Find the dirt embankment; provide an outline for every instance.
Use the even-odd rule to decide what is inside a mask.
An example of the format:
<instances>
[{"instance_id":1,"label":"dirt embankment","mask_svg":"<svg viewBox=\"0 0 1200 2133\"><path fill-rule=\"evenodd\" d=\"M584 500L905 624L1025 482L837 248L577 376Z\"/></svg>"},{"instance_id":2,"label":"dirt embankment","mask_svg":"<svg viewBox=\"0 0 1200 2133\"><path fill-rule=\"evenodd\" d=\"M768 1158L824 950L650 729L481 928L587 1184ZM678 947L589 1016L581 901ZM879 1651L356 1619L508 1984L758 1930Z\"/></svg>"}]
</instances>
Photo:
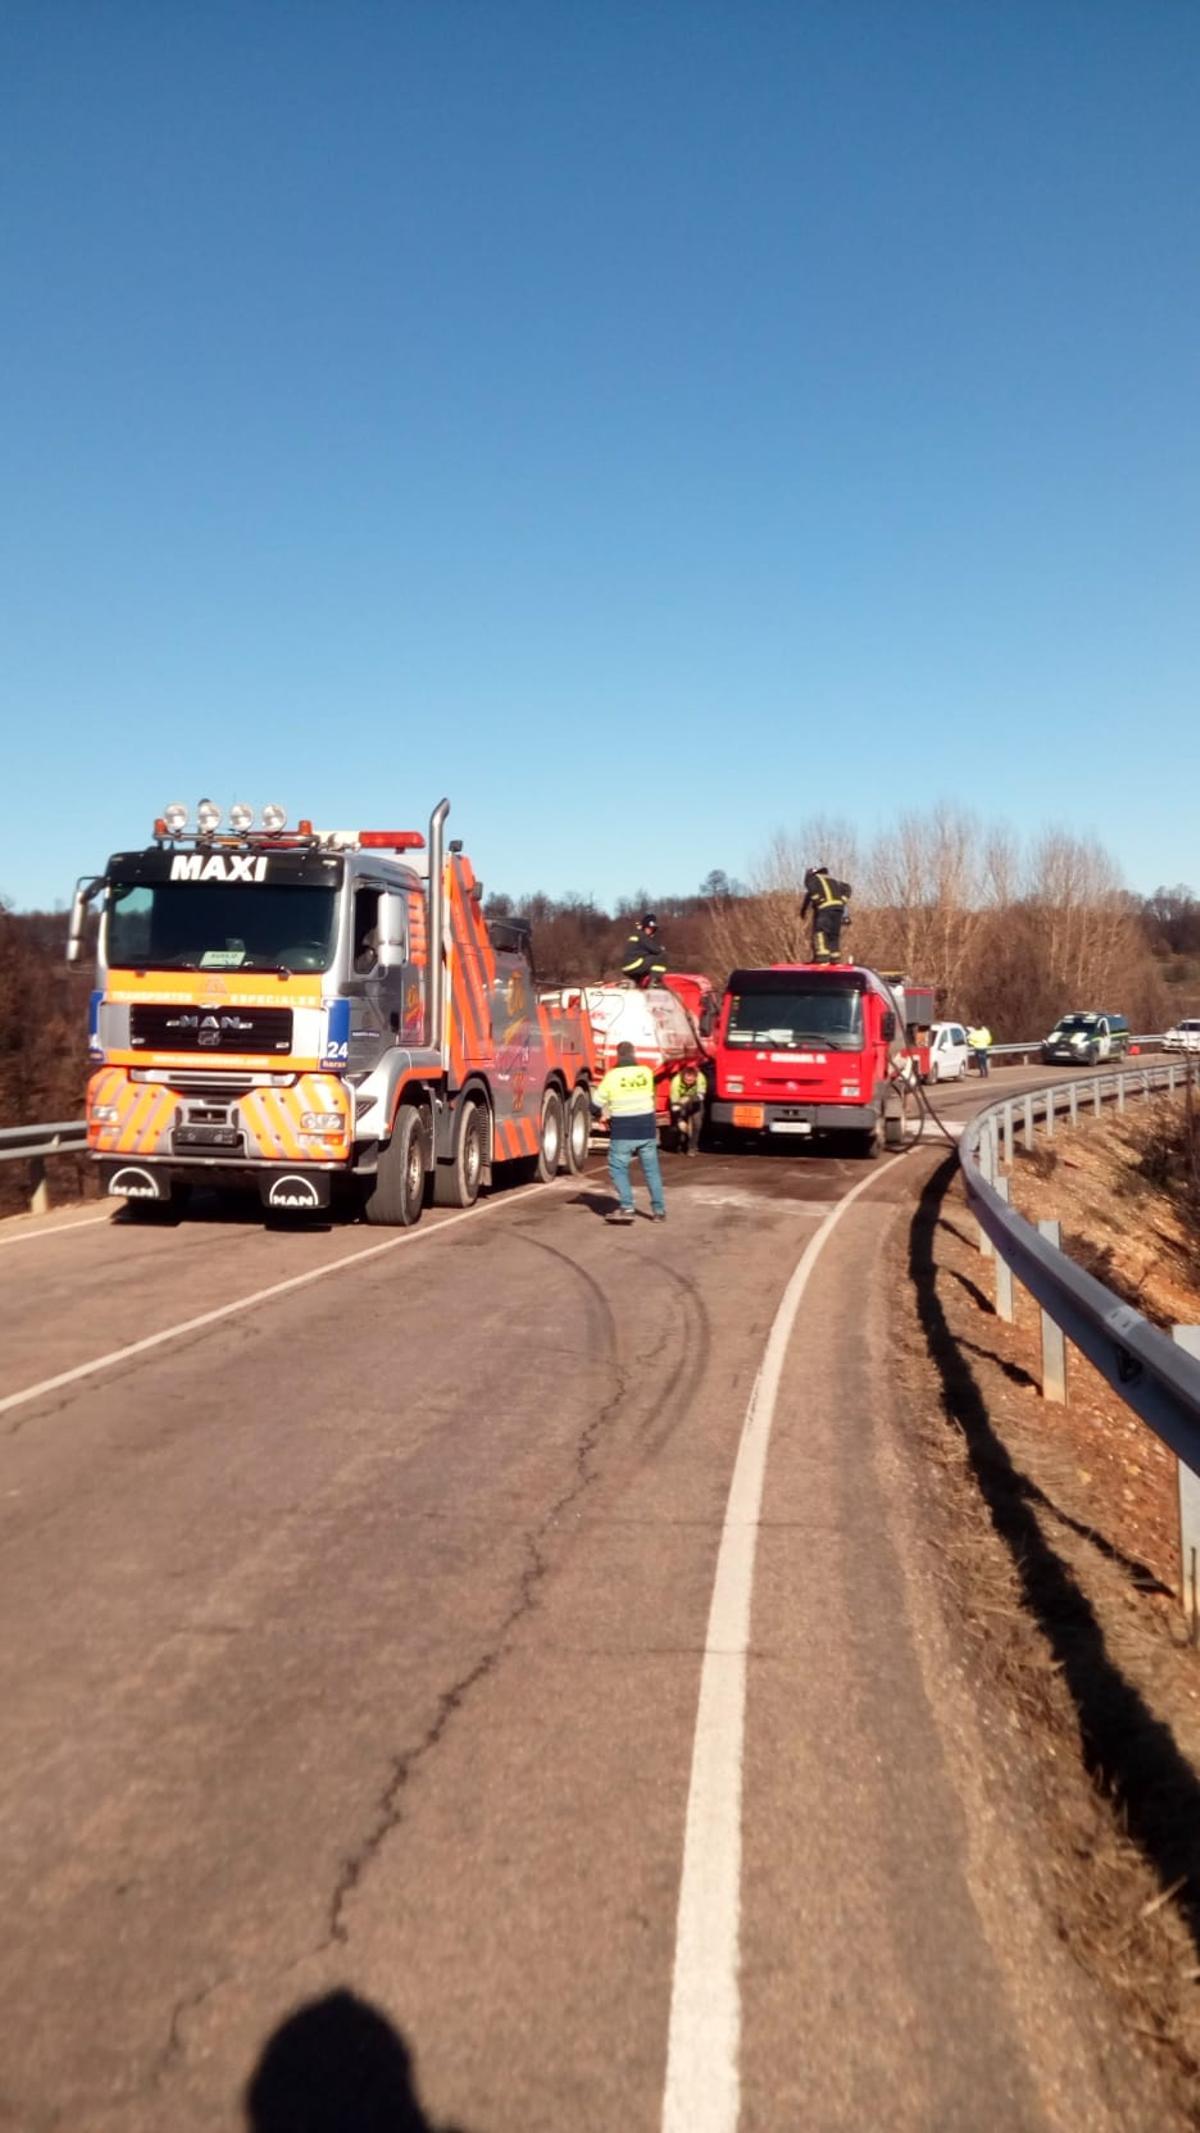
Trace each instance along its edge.
<instances>
[{"instance_id":1,"label":"dirt embankment","mask_svg":"<svg viewBox=\"0 0 1200 2133\"><path fill-rule=\"evenodd\" d=\"M1012 1326L994 1315L992 1262L981 1254L953 1163L930 1174L911 1233L907 1286L898 1294L896 1338L912 1424L930 1475L931 1536L944 1559L946 1586L972 1651L980 1696L994 1701L1023 1743L1030 1799L1049 1839L1043 1899L1077 1961L1102 1981L1178 2096L1179 2124L1200 2124L1200 1656L1188 1642L1179 1602L1175 1461L1079 1356L1070 1354L1066 1406L1041 1399L1039 1316L1020 1293ZM1195 1238L1177 1203L1151 1184L1142 1167L1157 1106L1057 1133L1051 1163L1041 1151L1016 1160L1013 1201L1030 1218L1058 1216L1067 1248L1159 1322L1200 1322L1200 1275Z\"/></svg>"}]
</instances>

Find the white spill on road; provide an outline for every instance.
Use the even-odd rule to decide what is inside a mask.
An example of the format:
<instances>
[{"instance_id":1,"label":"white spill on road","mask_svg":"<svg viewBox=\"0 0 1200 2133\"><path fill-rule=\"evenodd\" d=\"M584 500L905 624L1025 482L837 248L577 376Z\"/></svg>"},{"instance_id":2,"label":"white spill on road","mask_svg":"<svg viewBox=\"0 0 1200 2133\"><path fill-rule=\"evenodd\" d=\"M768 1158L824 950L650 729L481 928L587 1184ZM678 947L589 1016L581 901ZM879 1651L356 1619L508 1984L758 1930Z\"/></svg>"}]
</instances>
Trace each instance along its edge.
<instances>
[{"instance_id":1,"label":"white spill on road","mask_svg":"<svg viewBox=\"0 0 1200 2133\"><path fill-rule=\"evenodd\" d=\"M840 1203L832 1200L804 1200L782 1196L769 1196L752 1191L703 1186L688 1187L679 1188L686 1193L687 1201L709 1206L734 1207L752 1211L760 1215L767 1211L812 1215L823 1214Z\"/></svg>"}]
</instances>

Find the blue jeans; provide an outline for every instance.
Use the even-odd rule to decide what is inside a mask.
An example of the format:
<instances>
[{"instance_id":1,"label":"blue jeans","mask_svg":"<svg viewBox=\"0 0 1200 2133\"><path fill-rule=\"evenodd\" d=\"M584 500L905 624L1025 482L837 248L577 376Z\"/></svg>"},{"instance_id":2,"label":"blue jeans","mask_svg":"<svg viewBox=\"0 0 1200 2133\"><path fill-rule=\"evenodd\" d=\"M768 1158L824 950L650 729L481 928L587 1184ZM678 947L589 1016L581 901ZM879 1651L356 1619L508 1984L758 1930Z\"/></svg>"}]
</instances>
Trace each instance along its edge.
<instances>
[{"instance_id":1,"label":"blue jeans","mask_svg":"<svg viewBox=\"0 0 1200 2133\"><path fill-rule=\"evenodd\" d=\"M638 1156L649 1193L652 1211L657 1214L665 1213L665 1208L657 1136L653 1135L643 1139L611 1138L609 1143L608 1164L610 1178L622 1209L631 1214L634 1210L634 1196L631 1172L633 1157Z\"/></svg>"}]
</instances>

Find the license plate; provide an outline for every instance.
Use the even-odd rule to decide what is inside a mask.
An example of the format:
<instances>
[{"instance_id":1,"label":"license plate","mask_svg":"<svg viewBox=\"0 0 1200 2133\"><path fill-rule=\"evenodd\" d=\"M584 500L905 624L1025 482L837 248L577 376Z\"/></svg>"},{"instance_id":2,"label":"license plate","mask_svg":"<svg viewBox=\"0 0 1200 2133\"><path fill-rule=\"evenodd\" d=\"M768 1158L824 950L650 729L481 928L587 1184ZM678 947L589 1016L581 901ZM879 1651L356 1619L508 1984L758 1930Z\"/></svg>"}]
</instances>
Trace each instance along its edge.
<instances>
[{"instance_id":1,"label":"license plate","mask_svg":"<svg viewBox=\"0 0 1200 2133\"><path fill-rule=\"evenodd\" d=\"M760 1104L734 1104L733 1109L733 1124L737 1127L756 1129L761 1129L765 1121L765 1107Z\"/></svg>"},{"instance_id":2,"label":"license plate","mask_svg":"<svg viewBox=\"0 0 1200 2133\"><path fill-rule=\"evenodd\" d=\"M811 1123L798 1121L774 1121L769 1129L774 1133L791 1134L806 1136L811 1134L812 1128Z\"/></svg>"}]
</instances>

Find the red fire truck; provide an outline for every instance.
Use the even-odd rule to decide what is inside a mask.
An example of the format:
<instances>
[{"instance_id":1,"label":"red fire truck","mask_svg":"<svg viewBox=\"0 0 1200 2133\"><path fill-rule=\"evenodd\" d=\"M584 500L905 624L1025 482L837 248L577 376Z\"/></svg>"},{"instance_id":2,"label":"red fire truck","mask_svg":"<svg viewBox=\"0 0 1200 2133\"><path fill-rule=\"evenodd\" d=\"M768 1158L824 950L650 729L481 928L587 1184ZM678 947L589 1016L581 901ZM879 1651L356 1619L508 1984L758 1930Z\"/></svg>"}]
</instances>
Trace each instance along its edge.
<instances>
[{"instance_id":1,"label":"red fire truck","mask_svg":"<svg viewBox=\"0 0 1200 2133\"><path fill-rule=\"evenodd\" d=\"M928 1070L927 1051L922 1065L921 1031L932 1021L933 997L930 988L890 983L873 970L853 965L783 964L732 972L722 1002L712 1066L711 1132L715 1141L765 1136L806 1140L835 1133L853 1136L861 1153L873 1157L882 1146L902 1144L909 1081Z\"/></svg>"},{"instance_id":2,"label":"red fire truck","mask_svg":"<svg viewBox=\"0 0 1200 2133\"><path fill-rule=\"evenodd\" d=\"M231 808L227 824L214 804L167 809L148 848L114 854L102 875L77 886L68 956L78 958L87 904L99 904L98 968L91 1006L87 1138L106 1192L149 1214L164 1209L195 1184L255 1190L268 1208L305 1211L326 1207L339 1184L353 1191L370 1222L409 1225L426 1201L468 1207L501 1162L522 1162L543 1179L585 1163L596 1053L586 1012L538 1000L525 927L483 918L480 886L459 844L444 845L445 800L431 816L426 873L409 856L427 841L419 831L287 829L282 809Z\"/></svg>"}]
</instances>

